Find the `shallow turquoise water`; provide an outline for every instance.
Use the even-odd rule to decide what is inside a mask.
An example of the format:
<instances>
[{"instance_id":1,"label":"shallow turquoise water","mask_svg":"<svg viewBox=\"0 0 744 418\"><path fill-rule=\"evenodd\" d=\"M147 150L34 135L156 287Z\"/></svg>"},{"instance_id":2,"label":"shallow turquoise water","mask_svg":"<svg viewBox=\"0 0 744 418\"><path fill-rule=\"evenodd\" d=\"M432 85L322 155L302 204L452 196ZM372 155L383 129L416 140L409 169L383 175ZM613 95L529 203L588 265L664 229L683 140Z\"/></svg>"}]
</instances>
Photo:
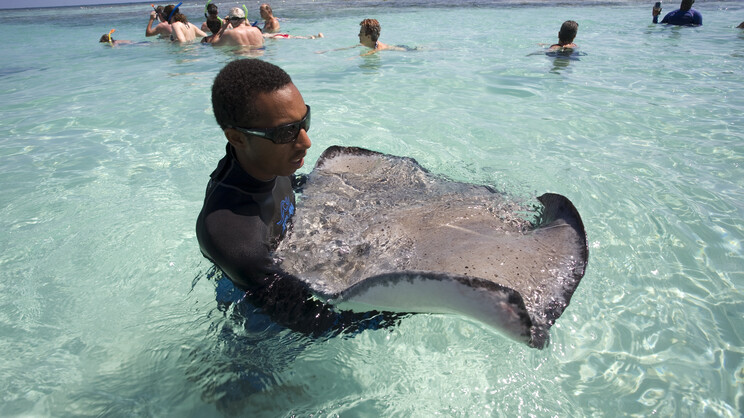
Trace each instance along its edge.
<instances>
[{"instance_id":1,"label":"shallow turquoise water","mask_svg":"<svg viewBox=\"0 0 744 418\"><path fill-rule=\"evenodd\" d=\"M520 197L558 192L572 199L583 218L590 243L590 266L568 309L551 330L552 344L541 352L507 339L483 325L457 316L416 315L390 330L366 331L354 337L312 342L257 321L246 330L217 310L208 262L200 255L193 230L208 177L224 150L224 140L212 118L209 91L213 77L224 64L239 57L234 51L194 45L180 47L150 38L149 44L111 49L97 44L99 36L116 27L115 38L142 41L150 4L78 8L3 11L0 17L4 56L0 69L1 248L0 320L0 415L204 416L237 413L254 416L492 416L609 416L622 415L739 416L744 413L744 169L744 31L733 28L744 19L744 5L737 2L699 2L705 27L679 28L649 25L649 3L543 5L351 2L272 3L284 30L299 36L324 32L323 40L270 40L262 57L287 69L313 110L312 146L303 171L308 172L323 149L333 144L354 145L414 158L431 171L457 180L490 184ZM355 44L360 19L373 16L382 22L382 42L422 47L421 51L360 57L357 50L318 52ZM531 54L543 43L554 42L562 20L578 20L581 55L572 61ZM186 3L185 13L199 24L202 4ZM43 30L29 30L41 18L52 20Z\"/></svg>"}]
</instances>

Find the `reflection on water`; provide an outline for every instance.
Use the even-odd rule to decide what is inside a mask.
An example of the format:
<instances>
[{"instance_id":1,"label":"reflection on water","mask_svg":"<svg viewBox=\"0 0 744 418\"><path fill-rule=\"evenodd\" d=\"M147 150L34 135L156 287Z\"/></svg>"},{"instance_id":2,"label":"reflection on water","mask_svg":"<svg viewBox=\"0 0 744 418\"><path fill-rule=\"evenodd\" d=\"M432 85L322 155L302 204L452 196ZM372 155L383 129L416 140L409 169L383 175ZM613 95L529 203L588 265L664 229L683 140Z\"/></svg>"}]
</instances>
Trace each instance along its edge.
<instances>
[{"instance_id":1,"label":"reflection on water","mask_svg":"<svg viewBox=\"0 0 744 418\"><path fill-rule=\"evenodd\" d=\"M706 25L697 29L649 25L649 9L634 2L583 4L579 7L476 1L467 5L443 1L362 2L300 0L281 4L282 27L292 34L325 33L323 40L270 42L261 57L285 68L316 113L304 172L308 172L322 150L331 145L362 146L390 154L413 157L432 171L463 182L486 184L527 197L549 191L569 196L583 216L593 259L567 310L550 330L551 346L535 351L455 315L414 315L389 328L315 341L274 326L252 310L247 318L217 307L214 280L190 280L210 267L199 252L193 229L209 174L223 153L225 140L211 113L210 88L218 69L237 56L231 50L198 45L180 46L142 35L150 4L3 11L0 17L4 61L0 66L0 152L2 192L0 196L0 266L7 280L0 281L0 416L216 416L236 410L250 416L317 415L365 416L596 415L740 416L744 408L743 274L744 194L743 74L744 32L734 28L744 8L741 2L702 2ZM383 27L383 38L426 48L361 57L358 50L315 54L355 44L359 21L372 9ZM551 38L566 12L582 25L576 41L587 54L576 59L529 55L537 43ZM151 42L144 48L102 48L97 39L112 27L124 39ZM185 14L199 23L205 5L186 1ZM463 22L452 36L441 36L440 23ZM39 18L49 23L42 32L27 30Z\"/></svg>"}]
</instances>

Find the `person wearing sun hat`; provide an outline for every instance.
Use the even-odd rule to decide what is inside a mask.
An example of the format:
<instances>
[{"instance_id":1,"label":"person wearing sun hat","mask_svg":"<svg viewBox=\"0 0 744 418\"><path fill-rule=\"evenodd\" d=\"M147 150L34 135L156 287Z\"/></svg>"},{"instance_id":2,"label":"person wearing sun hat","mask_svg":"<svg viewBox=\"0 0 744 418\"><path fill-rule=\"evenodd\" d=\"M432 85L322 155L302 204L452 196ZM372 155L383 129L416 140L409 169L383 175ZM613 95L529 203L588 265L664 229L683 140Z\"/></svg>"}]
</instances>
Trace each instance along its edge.
<instances>
[{"instance_id":1,"label":"person wearing sun hat","mask_svg":"<svg viewBox=\"0 0 744 418\"><path fill-rule=\"evenodd\" d=\"M246 19L244 10L235 6L230 11L220 31L212 42L214 46L231 45L235 45L257 47L263 47L264 39L259 29L250 25Z\"/></svg>"}]
</instances>

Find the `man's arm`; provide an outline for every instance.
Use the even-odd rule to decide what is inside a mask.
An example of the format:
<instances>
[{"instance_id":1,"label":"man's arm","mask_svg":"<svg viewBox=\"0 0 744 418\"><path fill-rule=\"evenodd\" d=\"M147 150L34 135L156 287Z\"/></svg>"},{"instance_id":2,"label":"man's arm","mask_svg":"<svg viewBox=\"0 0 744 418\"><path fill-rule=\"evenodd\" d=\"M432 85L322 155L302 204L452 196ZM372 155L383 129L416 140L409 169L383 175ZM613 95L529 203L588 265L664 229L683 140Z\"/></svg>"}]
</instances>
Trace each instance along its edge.
<instances>
[{"instance_id":1,"label":"man's arm","mask_svg":"<svg viewBox=\"0 0 744 418\"><path fill-rule=\"evenodd\" d=\"M148 37L158 35L158 32L152 28L152 24L154 20L155 21L157 13L154 10L150 12L150 16L146 29L146 37Z\"/></svg>"},{"instance_id":2,"label":"man's arm","mask_svg":"<svg viewBox=\"0 0 744 418\"><path fill-rule=\"evenodd\" d=\"M652 22L655 24L659 23L658 22L658 16L660 15L661 9L654 7L652 10L652 14L653 18Z\"/></svg>"},{"instance_id":3,"label":"man's arm","mask_svg":"<svg viewBox=\"0 0 744 418\"><path fill-rule=\"evenodd\" d=\"M220 30L213 39L212 44L216 46L227 45L231 38L231 33L225 31L230 24L228 19L224 19L223 24Z\"/></svg>"},{"instance_id":4,"label":"man's arm","mask_svg":"<svg viewBox=\"0 0 744 418\"><path fill-rule=\"evenodd\" d=\"M195 33L196 36L204 37L208 35L202 30L194 25Z\"/></svg>"}]
</instances>

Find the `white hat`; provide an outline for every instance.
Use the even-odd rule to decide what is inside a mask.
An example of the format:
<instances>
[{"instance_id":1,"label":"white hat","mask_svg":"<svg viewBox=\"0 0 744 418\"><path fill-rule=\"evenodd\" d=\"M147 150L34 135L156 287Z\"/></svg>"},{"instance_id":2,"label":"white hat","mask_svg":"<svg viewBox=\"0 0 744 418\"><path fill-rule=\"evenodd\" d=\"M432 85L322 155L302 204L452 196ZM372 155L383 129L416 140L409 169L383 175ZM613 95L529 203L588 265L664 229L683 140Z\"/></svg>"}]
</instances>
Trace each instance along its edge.
<instances>
[{"instance_id":1,"label":"white hat","mask_svg":"<svg viewBox=\"0 0 744 418\"><path fill-rule=\"evenodd\" d=\"M229 14L228 13L228 18L245 18L245 14L243 10L241 8L236 7L232 8L231 7Z\"/></svg>"}]
</instances>

